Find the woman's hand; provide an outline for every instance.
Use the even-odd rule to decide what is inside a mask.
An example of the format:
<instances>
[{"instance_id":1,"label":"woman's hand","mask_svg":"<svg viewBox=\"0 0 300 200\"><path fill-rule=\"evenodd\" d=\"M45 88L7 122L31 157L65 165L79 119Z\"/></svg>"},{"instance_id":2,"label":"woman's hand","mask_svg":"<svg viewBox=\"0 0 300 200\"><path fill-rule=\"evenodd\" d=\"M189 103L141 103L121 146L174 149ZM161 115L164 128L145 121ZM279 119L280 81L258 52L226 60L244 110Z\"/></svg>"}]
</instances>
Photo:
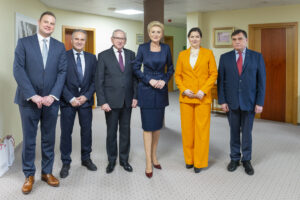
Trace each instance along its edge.
<instances>
[{"instance_id":1,"label":"woman's hand","mask_svg":"<svg viewBox=\"0 0 300 200\"><path fill-rule=\"evenodd\" d=\"M185 95L189 97L190 98L194 98L195 96L195 95L191 90L187 89L183 92L183 95Z\"/></svg>"},{"instance_id":2,"label":"woman's hand","mask_svg":"<svg viewBox=\"0 0 300 200\"><path fill-rule=\"evenodd\" d=\"M152 87L156 88L157 83L158 85L158 80L152 79L149 81L149 83Z\"/></svg>"},{"instance_id":3,"label":"woman's hand","mask_svg":"<svg viewBox=\"0 0 300 200\"><path fill-rule=\"evenodd\" d=\"M156 88L162 89L165 85L165 81L161 80L159 80L156 86L158 86Z\"/></svg>"},{"instance_id":4,"label":"woman's hand","mask_svg":"<svg viewBox=\"0 0 300 200\"><path fill-rule=\"evenodd\" d=\"M205 95L205 93L203 91L199 90L197 94L196 93L195 97L200 99L201 101Z\"/></svg>"}]
</instances>

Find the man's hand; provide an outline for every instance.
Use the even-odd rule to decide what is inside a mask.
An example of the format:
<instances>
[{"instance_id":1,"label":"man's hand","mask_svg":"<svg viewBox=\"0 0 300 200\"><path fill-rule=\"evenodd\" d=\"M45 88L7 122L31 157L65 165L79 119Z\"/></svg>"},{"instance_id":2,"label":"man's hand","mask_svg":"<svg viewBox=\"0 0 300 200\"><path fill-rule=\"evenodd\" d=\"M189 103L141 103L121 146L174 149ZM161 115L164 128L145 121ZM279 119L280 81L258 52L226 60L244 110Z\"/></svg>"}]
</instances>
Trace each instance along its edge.
<instances>
[{"instance_id":1,"label":"man's hand","mask_svg":"<svg viewBox=\"0 0 300 200\"><path fill-rule=\"evenodd\" d=\"M54 101L54 98L51 96L44 96L42 102L42 104L48 107L50 107Z\"/></svg>"},{"instance_id":2,"label":"man's hand","mask_svg":"<svg viewBox=\"0 0 300 200\"><path fill-rule=\"evenodd\" d=\"M224 112L229 112L229 109L228 104L224 103L226 104L221 104L221 107Z\"/></svg>"},{"instance_id":3,"label":"man's hand","mask_svg":"<svg viewBox=\"0 0 300 200\"><path fill-rule=\"evenodd\" d=\"M43 104L43 98L42 97L38 95L34 95L31 99L31 101L35 103L39 109L41 109Z\"/></svg>"},{"instance_id":4,"label":"man's hand","mask_svg":"<svg viewBox=\"0 0 300 200\"><path fill-rule=\"evenodd\" d=\"M80 105L83 105L87 100L87 99L84 95L80 95L82 96L76 98L80 103Z\"/></svg>"},{"instance_id":5,"label":"man's hand","mask_svg":"<svg viewBox=\"0 0 300 200\"><path fill-rule=\"evenodd\" d=\"M255 108L255 113L258 113L256 114L262 113L263 109L263 106L256 105Z\"/></svg>"},{"instance_id":6,"label":"man's hand","mask_svg":"<svg viewBox=\"0 0 300 200\"><path fill-rule=\"evenodd\" d=\"M202 100L205 94L203 91L199 90L197 94L196 93L195 97L200 99L201 100Z\"/></svg>"},{"instance_id":7,"label":"man's hand","mask_svg":"<svg viewBox=\"0 0 300 200\"><path fill-rule=\"evenodd\" d=\"M187 89L182 93L185 95L189 97L190 98L194 98L195 96L195 95L191 90Z\"/></svg>"},{"instance_id":8,"label":"man's hand","mask_svg":"<svg viewBox=\"0 0 300 200\"><path fill-rule=\"evenodd\" d=\"M107 104L103 104L101 107L101 109L105 111L106 112L112 111L111 110L111 109L109 105L110 104L105 103Z\"/></svg>"},{"instance_id":9,"label":"man's hand","mask_svg":"<svg viewBox=\"0 0 300 200\"><path fill-rule=\"evenodd\" d=\"M137 106L138 100L137 99L133 99L132 102L132 108L136 108Z\"/></svg>"},{"instance_id":10,"label":"man's hand","mask_svg":"<svg viewBox=\"0 0 300 200\"><path fill-rule=\"evenodd\" d=\"M71 104L73 107L77 107L80 106L80 102L76 99L78 98L74 98L71 102Z\"/></svg>"}]
</instances>

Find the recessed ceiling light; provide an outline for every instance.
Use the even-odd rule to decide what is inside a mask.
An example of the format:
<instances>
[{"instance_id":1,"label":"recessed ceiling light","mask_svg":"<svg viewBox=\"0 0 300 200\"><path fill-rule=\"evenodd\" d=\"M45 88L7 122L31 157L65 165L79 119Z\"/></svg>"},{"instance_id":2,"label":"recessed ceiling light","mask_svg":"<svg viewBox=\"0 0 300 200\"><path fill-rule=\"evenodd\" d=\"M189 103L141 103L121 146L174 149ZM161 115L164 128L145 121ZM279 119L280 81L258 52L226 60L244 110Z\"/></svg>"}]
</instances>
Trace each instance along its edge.
<instances>
[{"instance_id":1,"label":"recessed ceiling light","mask_svg":"<svg viewBox=\"0 0 300 200\"><path fill-rule=\"evenodd\" d=\"M142 14L143 12L144 11L140 11L132 9L129 9L125 10L117 10L114 12L127 15L131 15Z\"/></svg>"}]
</instances>

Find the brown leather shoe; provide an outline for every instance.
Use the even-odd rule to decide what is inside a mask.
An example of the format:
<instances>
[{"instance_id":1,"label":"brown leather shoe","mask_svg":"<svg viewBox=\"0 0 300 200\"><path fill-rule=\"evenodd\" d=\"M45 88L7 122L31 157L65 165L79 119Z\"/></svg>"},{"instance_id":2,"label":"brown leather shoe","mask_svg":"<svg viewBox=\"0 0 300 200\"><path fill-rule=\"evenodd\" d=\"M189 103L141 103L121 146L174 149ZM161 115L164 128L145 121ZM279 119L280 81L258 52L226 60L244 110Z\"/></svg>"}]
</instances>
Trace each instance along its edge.
<instances>
[{"instance_id":1,"label":"brown leather shoe","mask_svg":"<svg viewBox=\"0 0 300 200\"><path fill-rule=\"evenodd\" d=\"M42 174L41 179L43 181L47 182L48 184L49 185L55 187L59 186L59 180L56 178L51 174Z\"/></svg>"},{"instance_id":2,"label":"brown leather shoe","mask_svg":"<svg viewBox=\"0 0 300 200\"><path fill-rule=\"evenodd\" d=\"M25 183L23 185L22 190L23 194L27 194L31 192L34 182L34 176L29 176L29 177L25 179Z\"/></svg>"}]
</instances>

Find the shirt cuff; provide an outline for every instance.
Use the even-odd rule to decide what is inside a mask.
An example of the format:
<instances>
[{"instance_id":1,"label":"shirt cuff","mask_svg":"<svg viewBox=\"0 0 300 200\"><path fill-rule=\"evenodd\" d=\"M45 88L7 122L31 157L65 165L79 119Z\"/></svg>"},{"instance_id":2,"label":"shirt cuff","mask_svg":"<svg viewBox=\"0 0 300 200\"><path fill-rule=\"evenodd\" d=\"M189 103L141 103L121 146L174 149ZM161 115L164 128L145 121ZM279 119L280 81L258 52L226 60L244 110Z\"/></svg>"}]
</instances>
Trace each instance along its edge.
<instances>
[{"instance_id":1,"label":"shirt cuff","mask_svg":"<svg viewBox=\"0 0 300 200\"><path fill-rule=\"evenodd\" d=\"M56 101L59 101L59 99L53 95L50 94L49 96L53 97Z\"/></svg>"},{"instance_id":2,"label":"shirt cuff","mask_svg":"<svg viewBox=\"0 0 300 200\"><path fill-rule=\"evenodd\" d=\"M68 102L71 103L77 98L74 97Z\"/></svg>"}]
</instances>

